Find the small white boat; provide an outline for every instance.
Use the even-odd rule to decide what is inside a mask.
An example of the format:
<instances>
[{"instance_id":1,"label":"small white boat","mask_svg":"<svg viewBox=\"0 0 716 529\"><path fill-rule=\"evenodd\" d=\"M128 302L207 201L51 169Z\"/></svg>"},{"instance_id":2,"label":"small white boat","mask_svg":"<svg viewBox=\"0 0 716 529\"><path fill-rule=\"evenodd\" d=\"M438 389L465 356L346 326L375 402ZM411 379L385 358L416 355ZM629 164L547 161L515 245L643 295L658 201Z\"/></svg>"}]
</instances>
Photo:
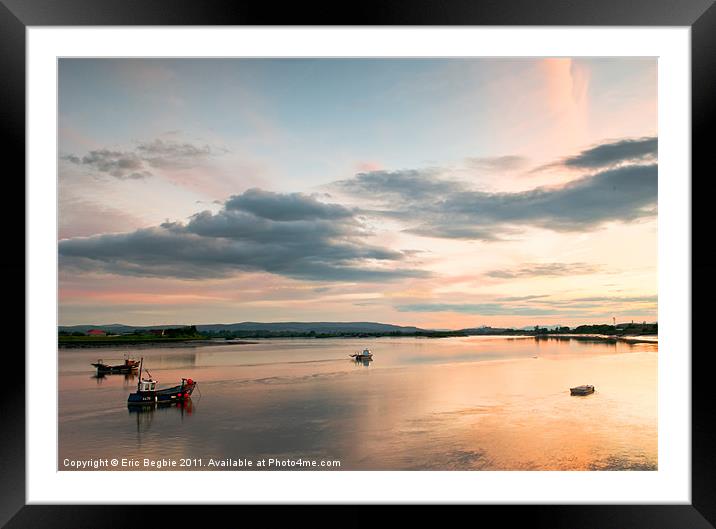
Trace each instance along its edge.
<instances>
[{"instance_id":1,"label":"small white boat","mask_svg":"<svg viewBox=\"0 0 716 529\"><path fill-rule=\"evenodd\" d=\"M595 389L593 385L583 385L571 388L570 389L570 394L573 396L585 396L594 393Z\"/></svg>"},{"instance_id":2,"label":"small white boat","mask_svg":"<svg viewBox=\"0 0 716 529\"><path fill-rule=\"evenodd\" d=\"M373 355L372 352L368 349L364 349L361 353L357 353L350 355L350 356L356 360L372 360Z\"/></svg>"}]
</instances>

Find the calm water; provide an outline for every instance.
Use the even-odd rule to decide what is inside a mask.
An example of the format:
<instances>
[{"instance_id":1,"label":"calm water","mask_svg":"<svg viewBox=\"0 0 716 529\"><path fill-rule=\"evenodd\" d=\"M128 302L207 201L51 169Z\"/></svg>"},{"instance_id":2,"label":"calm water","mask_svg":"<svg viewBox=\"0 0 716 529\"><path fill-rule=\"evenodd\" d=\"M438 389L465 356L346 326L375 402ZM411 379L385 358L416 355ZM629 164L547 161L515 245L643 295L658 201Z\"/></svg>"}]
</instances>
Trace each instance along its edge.
<instances>
[{"instance_id":1,"label":"calm water","mask_svg":"<svg viewBox=\"0 0 716 529\"><path fill-rule=\"evenodd\" d=\"M59 355L59 469L66 470L64 459L82 460L101 458L201 459L205 470L208 460L294 460L340 461L340 470L653 470L657 469L657 344L633 344L526 338L472 337L439 339L416 338L287 340L265 340L258 343L184 348L148 348L134 351L161 386L177 385L182 377L199 381L191 402L185 407L169 407L138 413L127 410L126 399L138 381L118 374L97 379L90 364L99 358L120 362L127 349L60 350ZM366 366L353 362L347 356L366 347L373 351L375 360ZM587 397L569 397L569 386L595 384L597 392Z\"/></svg>"}]
</instances>

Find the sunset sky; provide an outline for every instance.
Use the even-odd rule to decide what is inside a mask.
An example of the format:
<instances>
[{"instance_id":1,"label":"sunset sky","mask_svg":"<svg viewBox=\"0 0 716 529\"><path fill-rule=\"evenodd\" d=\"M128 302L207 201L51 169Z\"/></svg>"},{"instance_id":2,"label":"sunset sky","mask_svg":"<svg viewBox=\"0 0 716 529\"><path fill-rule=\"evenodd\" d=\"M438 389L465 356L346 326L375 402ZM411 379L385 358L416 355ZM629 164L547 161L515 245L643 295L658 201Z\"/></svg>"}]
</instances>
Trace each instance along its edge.
<instances>
[{"instance_id":1,"label":"sunset sky","mask_svg":"<svg viewBox=\"0 0 716 529\"><path fill-rule=\"evenodd\" d=\"M552 59L60 59L59 63L59 325L123 323L133 325L227 323L246 321L374 321L431 328L546 325L657 319L657 60L652 58Z\"/></svg>"}]
</instances>

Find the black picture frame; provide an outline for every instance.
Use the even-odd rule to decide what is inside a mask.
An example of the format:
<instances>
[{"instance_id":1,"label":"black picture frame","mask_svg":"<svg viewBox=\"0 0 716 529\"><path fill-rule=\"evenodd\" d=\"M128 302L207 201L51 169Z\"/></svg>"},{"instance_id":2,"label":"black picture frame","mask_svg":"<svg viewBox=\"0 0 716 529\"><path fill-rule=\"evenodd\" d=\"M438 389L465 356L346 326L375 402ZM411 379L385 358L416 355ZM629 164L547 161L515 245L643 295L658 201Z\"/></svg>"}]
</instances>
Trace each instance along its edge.
<instances>
[{"instance_id":1,"label":"black picture frame","mask_svg":"<svg viewBox=\"0 0 716 529\"><path fill-rule=\"evenodd\" d=\"M25 277L25 233L15 227L25 215L25 130L25 31L27 26L180 25L380 25L639 26L689 26L691 30L692 89L692 175L670 175L692 185L692 282L698 281L698 297L705 301L713 298L714 247L708 234L711 223L705 212L711 198L704 187L712 150L706 129L714 120L714 95L716 91L716 8L711 0L543 0L361 1L349 5L337 2L280 3L250 1L106 0L0 0L0 124L3 134L5 208L3 212L7 251L1 263L9 288L16 288L19 301L21 284L16 278ZM688 505L578 505L470 506L438 511L436 520L443 524L452 516L473 516L498 515L500 525L560 528L655 528L698 529L716 526L716 400L710 390L709 350L693 341L691 356L692 374L692 502ZM0 456L0 523L9 527L127 527L149 517L152 524L200 521L200 526L224 512L232 516L236 509L255 510L254 506L143 506L141 512L127 506L25 505L25 369L15 350L4 351L7 362L12 362L12 376L7 376L0 404L3 431ZM375 508L349 506L350 513L309 517L312 524L349 525L375 523ZM280 518L299 519L306 516L302 507L271 507L271 526ZM17 335L21 326L26 333L37 331L25 328L24 311L13 305L5 325ZM692 330L708 329L709 310L692 311ZM410 513L426 521L425 508L412 506ZM21 307L26 307L24 288Z\"/></svg>"}]
</instances>

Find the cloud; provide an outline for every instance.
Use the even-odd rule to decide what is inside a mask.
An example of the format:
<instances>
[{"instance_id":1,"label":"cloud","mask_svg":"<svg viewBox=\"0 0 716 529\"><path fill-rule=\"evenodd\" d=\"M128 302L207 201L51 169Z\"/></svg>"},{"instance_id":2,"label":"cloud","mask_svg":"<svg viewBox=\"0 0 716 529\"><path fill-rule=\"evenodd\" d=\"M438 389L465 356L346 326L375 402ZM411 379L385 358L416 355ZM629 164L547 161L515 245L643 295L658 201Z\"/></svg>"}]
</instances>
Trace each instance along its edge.
<instances>
[{"instance_id":1,"label":"cloud","mask_svg":"<svg viewBox=\"0 0 716 529\"><path fill-rule=\"evenodd\" d=\"M491 228L487 228L473 227L468 225L452 224L443 221L434 223L428 223L403 230L407 233L428 237L434 237L456 239L494 241L500 240L500 236Z\"/></svg>"},{"instance_id":2,"label":"cloud","mask_svg":"<svg viewBox=\"0 0 716 529\"><path fill-rule=\"evenodd\" d=\"M219 150L208 145L198 146L185 142L166 141L161 139L156 139L150 142L139 143L135 150L150 166L160 168L178 168L195 166L198 161L227 151L223 149Z\"/></svg>"},{"instance_id":3,"label":"cloud","mask_svg":"<svg viewBox=\"0 0 716 529\"><path fill-rule=\"evenodd\" d=\"M152 176L145 168L144 161L133 152L115 151L104 149L91 151L86 155L81 158L75 155L67 155L62 158L73 164L87 166L98 172L105 173L118 179L124 180L129 179L140 179Z\"/></svg>"},{"instance_id":4,"label":"cloud","mask_svg":"<svg viewBox=\"0 0 716 529\"><path fill-rule=\"evenodd\" d=\"M503 297L497 298L497 301L505 302L514 301L528 301L545 298L549 297L549 295L528 295L524 296Z\"/></svg>"},{"instance_id":5,"label":"cloud","mask_svg":"<svg viewBox=\"0 0 716 529\"><path fill-rule=\"evenodd\" d=\"M613 167L626 163L655 163L658 155L658 139L653 136L633 139L623 139L611 142L603 143L582 151L575 155L563 158L557 162L536 168L533 172L554 167L564 167L574 169L581 169L592 170Z\"/></svg>"},{"instance_id":6,"label":"cloud","mask_svg":"<svg viewBox=\"0 0 716 529\"><path fill-rule=\"evenodd\" d=\"M484 316L507 315L537 316L558 315L564 315L585 317L589 315L603 316L605 312L612 313L614 309L627 304L637 304L637 308L624 307L624 314L638 313L656 309L657 296L607 297L590 297L561 300L543 299L550 296L542 295L496 298L492 301L477 303L458 303L446 302L405 304L394 307L400 312L450 312L480 315ZM528 303L508 303L511 301Z\"/></svg>"},{"instance_id":7,"label":"cloud","mask_svg":"<svg viewBox=\"0 0 716 529\"><path fill-rule=\"evenodd\" d=\"M435 223L438 227L462 225L487 228L502 224L530 225L560 231L568 231L590 228L611 220L632 220L650 214L644 209L655 204L657 196L657 165L628 166L612 169L571 181L564 186L540 187L528 191L513 193L492 193L476 191L468 191L449 195L437 205L436 212L440 215Z\"/></svg>"},{"instance_id":8,"label":"cloud","mask_svg":"<svg viewBox=\"0 0 716 529\"><path fill-rule=\"evenodd\" d=\"M421 202L425 199L434 199L449 193L459 192L467 189L466 184L458 181L445 180L440 177L440 171L436 169L425 169L423 170L405 170L389 171L383 170L359 173L350 179L335 182L333 186L344 192L361 195L368 195L372 198L388 200L398 199L402 202Z\"/></svg>"},{"instance_id":9,"label":"cloud","mask_svg":"<svg viewBox=\"0 0 716 529\"><path fill-rule=\"evenodd\" d=\"M110 206L87 199L76 197L66 193L59 193L59 208L62 214L58 217L59 229L58 235L60 239L83 236L88 236L100 233L114 232L130 230L142 225L142 221L124 209Z\"/></svg>"},{"instance_id":10,"label":"cloud","mask_svg":"<svg viewBox=\"0 0 716 529\"><path fill-rule=\"evenodd\" d=\"M156 139L149 142L139 142L134 150L128 151L101 149L91 151L82 157L71 153L60 157L64 160L75 165L85 166L98 173L104 173L121 180L149 178L154 174L149 170L153 168L166 169L177 169L194 167L210 156L217 155L227 151L207 146L197 146L190 143Z\"/></svg>"},{"instance_id":11,"label":"cloud","mask_svg":"<svg viewBox=\"0 0 716 529\"><path fill-rule=\"evenodd\" d=\"M525 315L529 316L552 315L560 314L562 311L546 308L523 306L515 306L498 303L419 303L415 304L398 305L394 308L401 312L451 312L482 315L482 316L505 315Z\"/></svg>"},{"instance_id":12,"label":"cloud","mask_svg":"<svg viewBox=\"0 0 716 529\"><path fill-rule=\"evenodd\" d=\"M436 170L384 171L357 174L355 178L336 182L335 187L379 205L363 212L367 214L390 217L405 222L408 226L405 231L423 236L464 239L498 240L527 227L537 227L558 231L576 231L596 228L605 222L618 221L627 222L656 214L657 192L657 164L619 166L581 177L560 186L546 186L518 192L488 192L469 189L465 183L440 178Z\"/></svg>"},{"instance_id":13,"label":"cloud","mask_svg":"<svg viewBox=\"0 0 716 529\"><path fill-rule=\"evenodd\" d=\"M550 299L535 301L533 302L543 307L560 308L565 310L610 308L608 310L613 310L614 306L633 305L639 305L641 309L649 307L656 308L659 298L655 295L647 296L600 296L584 297L568 299Z\"/></svg>"},{"instance_id":14,"label":"cloud","mask_svg":"<svg viewBox=\"0 0 716 529\"><path fill-rule=\"evenodd\" d=\"M632 303L655 303L659 300L657 295L652 295L648 296L624 296L620 297L616 296L601 296L589 297L575 298L569 301L584 302L606 302L623 303L627 302Z\"/></svg>"},{"instance_id":15,"label":"cloud","mask_svg":"<svg viewBox=\"0 0 716 529\"><path fill-rule=\"evenodd\" d=\"M241 195L233 197L226 202L226 208L230 210L242 210L263 218L280 221L344 219L353 216L352 210L338 204L329 204L318 201L315 197L307 196L299 193L285 194L281 195L257 189L249 189Z\"/></svg>"},{"instance_id":16,"label":"cloud","mask_svg":"<svg viewBox=\"0 0 716 529\"><path fill-rule=\"evenodd\" d=\"M489 172L510 171L524 168L528 162L527 158L515 155L506 155L508 156L490 157L479 157L467 158L466 161L468 167L482 171Z\"/></svg>"},{"instance_id":17,"label":"cloud","mask_svg":"<svg viewBox=\"0 0 716 529\"><path fill-rule=\"evenodd\" d=\"M253 189L230 198L219 212L203 211L191 217L186 223L170 222L128 233L102 235L64 240L59 242L60 266L126 275L191 279L232 276L241 271L263 271L304 280L381 281L410 277L427 277L427 272L403 266L408 256L400 251L369 244L364 239L371 234L358 217L342 206L319 202L315 197L301 194L279 194Z\"/></svg>"},{"instance_id":18,"label":"cloud","mask_svg":"<svg viewBox=\"0 0 716 529\"><path fill-rule=\"evenodd\" d=\"M484 274L490 277L508 279L529 277L550 276L582 275L602 272L602 267L585 263L531 263L517 268L511 269L493 270Z\"/></svg>"}]
</instances>

